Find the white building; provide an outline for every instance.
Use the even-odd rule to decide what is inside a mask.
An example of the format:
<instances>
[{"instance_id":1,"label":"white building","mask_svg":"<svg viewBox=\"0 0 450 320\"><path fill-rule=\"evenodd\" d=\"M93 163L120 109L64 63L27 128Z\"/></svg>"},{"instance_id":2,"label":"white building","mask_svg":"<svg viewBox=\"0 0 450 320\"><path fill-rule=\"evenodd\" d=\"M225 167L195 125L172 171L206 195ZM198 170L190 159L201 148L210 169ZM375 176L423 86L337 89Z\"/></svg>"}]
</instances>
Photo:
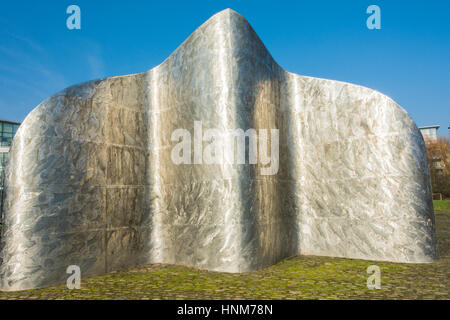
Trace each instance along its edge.
<instances>
[{"instance_id":1,"label":"white building","mask_svg":"<svg viewBox=\"0 0 450 320\"><path fill-rule=\"evenodd\" d=\"M429 126L419 127L419 129L424 139L427 143L436 142L437 140L437 130L438 130L440 126L438 125L432 125L434 126Z\"/></svg>"}]
</instances>

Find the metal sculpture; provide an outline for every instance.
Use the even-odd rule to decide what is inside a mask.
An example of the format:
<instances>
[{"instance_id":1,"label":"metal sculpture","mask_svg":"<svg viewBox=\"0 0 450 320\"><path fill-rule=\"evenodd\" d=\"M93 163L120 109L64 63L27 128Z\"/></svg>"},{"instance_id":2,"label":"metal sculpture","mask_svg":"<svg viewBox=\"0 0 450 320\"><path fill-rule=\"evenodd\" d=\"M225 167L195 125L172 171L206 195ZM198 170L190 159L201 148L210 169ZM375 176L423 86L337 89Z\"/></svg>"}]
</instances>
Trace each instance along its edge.
<instances>
[{"instance_id":1,"label":"metal sculpture","mask_svg":"<svg viewBox=\"0 0 450 320\"><path fill-rule=\"evenodd\" d=\"M437 257L432 200L424 142L412 119L390 98L373 90L352 84L291 74L278 66L246 20L234 11L226 10L215 15L200 27L162 64L145 73L101 79L70 87L45 101L31 112L21 126L14 140L8 169L3 223L0 286L3 290L31 289L66 282L68 265L79 265L83 278L148 263L171 263L218 271L241 272L263 268L289 256L303 254L401 262L433 262ZM270 140L263 130L279 136L270 143L279 154L274 171L266 175L262 169L272 165L259 161L257 149L245 152L245 162L202 162L201 151L209 139L197 131L210 129L220 132L240 129L256 142ZM183 136L173 134L180 129L192 134L196 140L193 152L179 155L193 162L173 161L174 146ZM224 154L233 156L237 150L225 147ZM254 152L258 161L248 162Z\"/></svg>"}]
</instances>

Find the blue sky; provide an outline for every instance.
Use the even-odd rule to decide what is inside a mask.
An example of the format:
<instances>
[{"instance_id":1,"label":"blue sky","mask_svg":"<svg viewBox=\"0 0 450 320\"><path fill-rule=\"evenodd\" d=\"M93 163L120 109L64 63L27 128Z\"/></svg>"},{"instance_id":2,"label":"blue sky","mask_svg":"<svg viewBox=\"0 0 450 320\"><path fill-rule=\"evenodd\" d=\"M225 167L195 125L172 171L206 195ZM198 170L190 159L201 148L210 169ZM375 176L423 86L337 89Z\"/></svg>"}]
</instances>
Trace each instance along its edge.
<instances>
[{"instance_id":1,"label":"blue sky","mask_svg":"<svg viewBox=\"0 0 450 320\"><path fill-rule=\"evenodd\" d=\"M137 0L113 1L74 0L70 1L40 1L2 0L0 6L0 119L22 121L31 110L43 100L64 88L80 82L103 77L146 71L158 65L174 51L194 30L215 13L227 8L232 8L244 16L251 24L275 59L284 69L298 74L351 82L372 88L390 96L409 112L419 126L437 124L441 125L440 134L447 135L450 122L450 1L380 1L376 0L366 1L284 1L278 0L260 1L141 1ZM81 9L81 30L68 30L66 26L66 7L76 3ZM366 8L373 3L381 8L381 30L369 30L366 26Z\"/></svg>"}]
</instances>

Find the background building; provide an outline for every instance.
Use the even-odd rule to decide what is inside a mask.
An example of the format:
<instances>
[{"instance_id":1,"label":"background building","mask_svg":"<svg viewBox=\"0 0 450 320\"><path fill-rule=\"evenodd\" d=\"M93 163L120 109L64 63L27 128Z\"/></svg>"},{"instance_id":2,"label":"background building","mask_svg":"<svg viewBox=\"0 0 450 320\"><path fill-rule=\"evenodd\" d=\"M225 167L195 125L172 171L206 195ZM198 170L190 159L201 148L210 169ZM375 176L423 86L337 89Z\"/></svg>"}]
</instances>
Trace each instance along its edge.
<instances>
[{"instance_id":1,"label":"background building","mask_svg":"<svg viewBox=\"0 0 450 320\"><path fill-rule=\"evenodd\" d=\"M434 198L440 200L444 198L450 198L450 137L436 135L440 126L436 125L433 126L428 126L419 128L425 141L428 159L431 183Z\"/></svg>"},{"instance_id":2,"label":"background building","mask_svg":"<svg viewBox=\"0 0 450 320\"><path fill-rule=\"evenodd\" d=\"M8 121L4 120L0 120L0 216L2 212L3 198L4 172L4 171L8 157L10 147L14 136L19 127L20 123L16 122Z\"/></svg>"},{"instance_id":3,"label":"background building","mask_svg":"<svg viewBox=\"0 0 450 320\"><path fill-rule=\"evenodd\" d=\"M441 151L438 145L438 140L437 131L440 126L439 125L435 125L431 126L418 127L423 137L426 144L427 151L429 159L429 161L434 168L439 171L443 170L442 165L442 156Z\"/></svg>"},{"instance_id":4,"label":"background building","mask_svg":"<svg viewBox=\"0 0 450 320\"><path fill-rule=\"evenodd\" d=\"M419 127L419 129L426 143L432 143L437 141L437 130L441 127L438 125L432 125L434 126L429 126Z\"/></svg>"}]
</instances>

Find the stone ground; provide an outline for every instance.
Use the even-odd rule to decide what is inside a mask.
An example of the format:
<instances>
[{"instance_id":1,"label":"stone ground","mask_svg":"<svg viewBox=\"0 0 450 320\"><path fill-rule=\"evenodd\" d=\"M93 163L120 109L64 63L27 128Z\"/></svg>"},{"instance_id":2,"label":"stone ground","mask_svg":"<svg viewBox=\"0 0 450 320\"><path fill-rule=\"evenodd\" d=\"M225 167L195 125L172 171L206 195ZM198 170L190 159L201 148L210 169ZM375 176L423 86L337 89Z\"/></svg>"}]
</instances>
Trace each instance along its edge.
<instances>
[{"instance_id":1,"label":"stone ground","mask_svg":"<svg viewBox=\"0 0 450 320\"><path fill-rule=\"evenodd\" d=\"M348 259L308 256L299 256L286 259L271 267L258 271L240 274L233 274L203 271L192 268L169 265L154 265L82 280L81 290L70 290L64 285L36 290L31 290L16 292L0 292L0 299L450 299L450 212L436 212L438 244L441 257L439 262L432 264L399 264ZM381 268L381 290L370 290L366 288L367 267L374 264Z\"/></svg>"}]
</instances>

